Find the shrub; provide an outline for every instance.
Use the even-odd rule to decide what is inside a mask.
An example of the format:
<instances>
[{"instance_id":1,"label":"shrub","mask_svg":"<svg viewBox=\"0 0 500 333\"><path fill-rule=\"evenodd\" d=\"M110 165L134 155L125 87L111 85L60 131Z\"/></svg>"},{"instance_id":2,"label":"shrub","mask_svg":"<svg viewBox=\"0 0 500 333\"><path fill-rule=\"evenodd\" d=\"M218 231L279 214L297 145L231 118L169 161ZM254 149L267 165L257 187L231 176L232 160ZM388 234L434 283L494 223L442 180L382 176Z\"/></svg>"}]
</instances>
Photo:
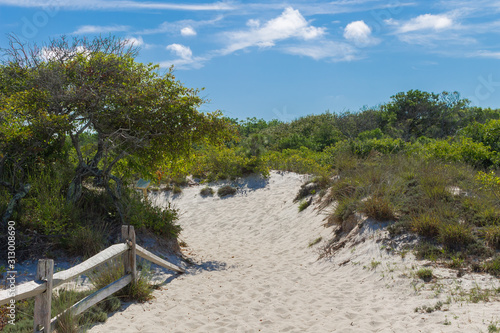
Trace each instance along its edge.
<instances>
[{"instance_id":1,"label":"shrub","mask_svg":"<svg viewBox=\"0 0 500 333\"><path fill-rule=\"evenodd\" d=\"M91 228L80 227L77 229L69 233L67 241L67 246L69 254L74 255L80 255L86 258L93 256L99 252L104 249L106 241L105 236L107 233L104 229L99 230L91 227Z\"/></svg>"},{"instance_id":2,"label":"shrub","mask_svg":"<svg viewBox=\"0 0 500 333\"><path fill-rule=\"evenodd\" d=\"M302 201L299 205L298 210L300 212L304 210L308 207L309 207L312 201L313 200L306 200Z\"/></svg>"},{"instance_id":3,"label":"shrub","mask_svg":"<svg viewBox=\"0 0 500 333\"><path fill-rule=\"evenodd\" d=\"M346 197L338 202L337 206L335 210L332 215L333 222L338 225L342 225L342 222L346 220L354 215L358 206L358 200L357 200L353 198L348 198Z\"/></svg>"},{"instance_id":4,"label":"shrub","mask_svg":"<svg viewBox=\"0 0 500 333\"><path fill-rule=\"evenodd\" d=\"M171 207L171 204L168 202L166 207L161 207L155 206L148 200L143 200L142 195L134 191L129 192L125 200L125 216L129 223L137 229L145 228L158 235L170 238L176 238L181 231L181 227L174 223L178 218L178 210Z\"/></svg>"},{"instance_id":5,"label":"shrub","mask_svg":"<svg viewBox=\"0 0 500 333\"><path fill-rule=\"evenodd\" d=\"M493 275L500 276L500 255L498 255L490 261L485 263L484 266L484 270L489 273Z\"/></svg>"},{"instance_id":6,"label":"shrub","mask_svg":"<svg viewBox=\"0 0 500 333\"><path fill-rule=\"evenodd\" d=\"M498 225L496 226L490 226L484 229L483 231L485 239L488 245L492 247L492 248L499 249L500 251L500 226Z\"/></svg>"},{"instance_id":7,"label":"shrub","mask_svg":"<svg viewBox=\"0 0 500 333\"><path fill-rule=\"evenodd\" d=\"M294 201L295 202L304 198L310 195L312 195L316 193L319 189L319 185L313 182L311 182L301 185L301 186L298 193L295 198Z\"/></svg>"},{"instance_id":8,"label":"shrub","mask_svg":"<svg viewBox=\"0 0 500 333\"><path fill-rule=\"evenodd\" d=\"M172 189L173 194L180 194L182 193L182 189L179 187L180 186L174 185Z\"/></svg>"},{"instance_id":9,"label":"shrub","mask_svg":"<svg viewBox=\"0 0 500 333\"><path fill-rule=\"evenodd\" d=\"M207 186L205 187L200 190L200 195L205 196L212 196L214 194L214 190L211 188Z\"/></svg>"},{"instance_id":10,"label":"shrub","mask_svg":"<svg viewBox=\"0 0 500 333\"><path fill-rule=\"evenodd\" d=\"M232 195L236 193L237 189L229 185L225 185L225 186L220 187L217 192L218 196L220 197L224 197L230 195Z\"/></svg>"},{"instance_id":11,"label":"shrub","mask_svg":"<svg viewBox=\"0 0 500 333\"><path fill-rule=\"evenodd\" d=\"M416 273L417 277L425 281L425 282L429 282L433 278L433 274L432 269L428 268L420 268Z\"/></svg>"},{"instance_id":12,"label":"shrub","mask_svg":"<svg viewBox=\"0 0 500 333\"><path fill-rule=\"evenodd\" d=\"M373 218L378 221L392 220L395 218L391 202L384 196L379 196L375 195L370 197L362 203L361 207L361 211L365 213L369 217Z\"/></svg>"},{"instance_id":13,"label":"shrub","mask_svg":"<svg viewBox=\"0 0 500 333\"><path fill-rule=\"evenodd\" d=\"M472 230L469 226L462 224L457 223L453 224L448 224L441 227L439 231L439 238L442 243L446 247L451 250L459 250L467 246L476 242L476 240L473 234Z\"/></svg>"},{"instance_id":14,"label":"shrub","mask_svg":"<svg viewBox=\"0 0 500 333\"><path fill-rule=\"evenodd\" d=\"M142 271L138 272L138 277L137 281L126 286L115 294L117 297L140 302L144 302L151 299L153 289L150 283L149 265L143 265ZM116 258L118 259L111 260L89 274L89 277L93 285L96 289L100 289L112 283L120 278L124 275L124 266L121 258Z\"/></svg>"},{"instance_id":15,"label":"shrub","mask_svg":"<svg viewBox=\"0 0 500 333\"><path fill-rule=\"evenodd\" d=\"M433 215L425 213L411 219L411 229L418 234L425 237L434 237L438 236L441 223L438 218Z\"/></svg>"}]
</instances>

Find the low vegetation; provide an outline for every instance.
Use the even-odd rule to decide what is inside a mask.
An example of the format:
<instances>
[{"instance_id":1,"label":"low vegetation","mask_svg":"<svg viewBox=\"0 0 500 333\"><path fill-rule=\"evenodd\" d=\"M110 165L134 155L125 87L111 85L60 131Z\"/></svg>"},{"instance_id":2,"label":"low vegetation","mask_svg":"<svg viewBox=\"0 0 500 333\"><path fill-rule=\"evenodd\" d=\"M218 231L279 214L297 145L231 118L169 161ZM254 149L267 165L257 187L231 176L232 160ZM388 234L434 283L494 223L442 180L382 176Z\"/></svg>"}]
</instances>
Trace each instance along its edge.
<instances>
[{"instance_id":1,"label":"low vegetation","mask_svg":"<svg viewBox=\"0 0 500 333\"><path fill-rule=\"evenodd\" d=\"M230 195L234 195L237 191L237 189L229 185L225 185L225 186L220 187L217 191L218 196L222 198Z\"/></svg>"}]
</instances>

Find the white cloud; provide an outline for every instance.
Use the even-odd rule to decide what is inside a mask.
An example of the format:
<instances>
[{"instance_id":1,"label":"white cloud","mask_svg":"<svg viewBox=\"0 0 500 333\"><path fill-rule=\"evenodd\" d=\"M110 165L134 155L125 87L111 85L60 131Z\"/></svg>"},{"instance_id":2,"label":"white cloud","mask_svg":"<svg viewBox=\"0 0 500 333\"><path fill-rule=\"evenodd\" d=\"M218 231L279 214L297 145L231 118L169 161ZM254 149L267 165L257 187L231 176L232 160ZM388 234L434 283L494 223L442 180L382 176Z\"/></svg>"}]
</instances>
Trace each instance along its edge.
<instances>
[{"instance_id":1,"label":"white cloud","mask_svg":"<svg viewBox=\"0 0 500 333\"><path fill-rule=\"evenodd\" d=\"M181 29L181 35L184 36L193 36L197 35L197 33L192 27L188 26Z\"/></svg>"},{"instance_id":2,"label":"white cloud","mask_svg":"<svg viewBox=\"0 0 500 333\"><path fill-rule=\"evenodd\" d=\"M152 29L148 29L137 32L137 33L142 34L153 34L170 33L177 34L181 31L187 27L191 28L196 33L195 28L206 26L214 25L223 19L223 16L220 15L213 19L209 20L193 21L195 20L184 20L173 22L164 22L160 24L157 28Z\"/></svg>"},{"instance_id":3,"label":"white cloud","mask_svg":"<svg viewBox=\"0 0 500 333\"><path fill-rule=\"evenodd\" d=\"M500 51L494 52L495 51L480 50L478 51L473 53L468 56L473 57L478 57L487 58L500 59Z\"/></svg>"},{"instance_id":4,"label":"white cloud","mask_svg":"<svg viewBox=\"0 0 500 333\"><path fill-rule=\"evenodd\" d=\"M384 21L388 24L398 26L397 33L405 33L423 30L433 30L437 31L446 29L454 27L454 22L452 18L448 16L443 14L439 15L428 14L424 14L411 19L404 23L399 22L392 19Z\"/></svg>"},{"instance_id":5,"label":"white cloud","mask_svg":"<svg viewBox=\"0 0 500 333\"><path fill-rule=\"evenodd\" d=\"M325 34L325 28L318 28L310 25L298 10L288 7L279 16L270 20L264 24L260 24L257 20L251 20L246 23L250 26L250 30L239 31L226 33L226 37L230 39L230 44L221 53L227 54L253 46L264 47L269 47L274 46L277 41L285 40L291 38L297 38L305 40L315 39Z\"/></svg>"},{"instance_id":6,"label":"white cloud","mask_svg":"<svg viewBox=\"0 0 500 333\"><path fill-rule=\"evenodd\" d=\"M190 4L165 2L143 2L128 0L90 0L68 1L50 1L28 0L18 1L20 0L0 0L0 5L5 5L28 8L44 8L48 6L57 6L58 8L70 10L80 10L84 9L89 10L107 10L112 9L116 10L131 9L148 9L171 10L194 11L224 11L237 9L236 7L224 2L218 2L203 4Z\"/></svg>"},{"instance_id":7,"label":"white cloud","mask_svg":"<svg viewBox=\"0 0 500 333\"><path fill-rule=\"evenodd\" d=\"M43 47L40 51L39 56L43 61L60 60L66 60L77 55L84 55L88 57L90 53L85 47L80 45L75 48L76 49L71 50L63 49L56 47Z\"/></svg>"},{"instance_id":8,"label":"white cloud","mask_svg":"<svg viewBox=\"0 0 500 333\"><path fill-rule=\"evenodd\" d=\"M356 49L350 45L346 43L330 41L322 41L322 42L310 45L291 46L286 48L286 52L292 54L296 55L300 55L310 57L316 60L320 60L325 59L332 61L348 61L356 59Z\"/></svg>"},{"instance_id":9,"label":"white cloud","mask_svg":"<svg viewBox=\"0 0 500 333\"><path fill-rule=\"evenodd\" d=\"M99 34L115 32L120 32L127 31L129 30L129 26L121 25L101 26L89 25L83 25L85 26L81 26L75 31L71 34L79 35L78 34L84 35L82 34Z\"/></svg>"},{"instance_id":10,"label":"white cloud","mask_svg":"<svg viewBox=\"0 0 500 333\"><path fill-rule=\"evenodd\" d=\"M166 49L170 51L176 55L177 56L183 59L191 59L192 57L192 53L191 49L187 46L186 46L179 44L174 44L167 45Z\"/></svg>"},{"instance_id":11,"label":"white cloud","mask_svg":"<svg viewBox=\"0 0 500 333\"><path fill-rule=\"evenodd\" d=\"M140 36L138 37L128 37L125 39L128 45L134 46L137 47L145 45L144 42L143 38Z\"/></svg>"},{"instance_id":12,"label":"white cloud","mask_svg":"<svg viewBox=\"0 0 500 333\"><path fill-rule=\"evenodd\" d=\"M174 55L178 57L177 59L161 62L160 65L162 67L169 67L174 64L177 68L184 69L190 69L194 68L197 69L203 67L204 63L212 57L194 57L191 49L187 46L180 44L173 43L167 46L166 49L173 53Z\"/></svg>"},{"instance_id":13,"label":"white cloud","mask_svg":"<svg viewBox=\"0 0 500 333\"><path fill-rule=\"evenodd\" d=\"M372 30L365 22L361 20L362 21L354 21L350 23L345 27L343 37L358 46L366 46L375 44L379 42L379 40L375 38L371 35Z\"/></svg>"}]
</instances>

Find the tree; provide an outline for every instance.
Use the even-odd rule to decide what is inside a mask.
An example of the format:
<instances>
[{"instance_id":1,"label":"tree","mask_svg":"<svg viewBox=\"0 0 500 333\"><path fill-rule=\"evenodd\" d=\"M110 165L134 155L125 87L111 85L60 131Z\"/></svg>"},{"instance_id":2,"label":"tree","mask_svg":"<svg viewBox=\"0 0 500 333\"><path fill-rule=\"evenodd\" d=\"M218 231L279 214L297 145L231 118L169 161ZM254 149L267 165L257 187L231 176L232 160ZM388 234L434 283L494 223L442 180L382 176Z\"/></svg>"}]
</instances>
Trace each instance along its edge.
<instances>
[{"instance_id":1,"label":"tree","mask_svg":"<svg viewBox=\"0 0 500 333\"><path fill-rule=\"evenodd\" d=\"M194 144L208 140L214 143L220 143L231 135L231 129L218 112L205 114L196 109L205 101L198 96L199 90L184 87L175 77L172 68L161 74L158 65L138 63L135 59L138 49L128 46L127 41L115 38L75 39L70 41L64 37L41 47L25 45L15 38L11 38L11 46L8 51L9 59L4 68L19 68L30 76L19 84L18 101L16 107L19 113L35 114L40 108L51 117L59 117L67 127L55 128L53 136L62 137L69 136L76 154L77 163L73 180L68 186L67 201L75 202L81 198L84 181L92 180L94 186L103 187L112 198L123 221L124 217L120 202L122 183L121 175L115 174L116 166L121 163L143 174L166 162L188 154ZM95 149L86 152L81 149L81 138L88 133L94 133L97 137Z\"/></svg>"}]
</instances>

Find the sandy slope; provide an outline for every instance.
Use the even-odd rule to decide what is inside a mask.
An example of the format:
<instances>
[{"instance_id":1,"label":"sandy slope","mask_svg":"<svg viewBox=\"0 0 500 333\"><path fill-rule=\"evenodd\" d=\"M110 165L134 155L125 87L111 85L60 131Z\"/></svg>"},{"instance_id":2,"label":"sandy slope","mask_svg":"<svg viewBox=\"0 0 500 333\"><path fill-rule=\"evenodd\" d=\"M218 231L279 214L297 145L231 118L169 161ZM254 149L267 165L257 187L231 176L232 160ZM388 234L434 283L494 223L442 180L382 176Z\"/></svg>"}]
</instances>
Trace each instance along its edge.
<instances>
[{"instance_id":1,"label":"sandy slope","mask_svg":"<svg viewBox=\"0 0 500 333\"><path fill-rule=\"evenodd\" d=\"M186 251L198 264L189 268L188 273L169 280L162 289L155 292L156 299L146 304L133 304L110 317L104 325L95 326L90 332L355 332L486 332L489 324L500 320L500 302L473 303L457 300L432 313L420 313L413 310L418 306L435 305L438 300L446 301L448 294L478 285L486 287L499 287L498 279L467 275L458 280L445 270L435 270L439 278L437 283L424 284L413 276L416 267L411 257L390 256L376 240L383 236L383 232L367 222L354 246L347 246L329 260L317 260L319 244L311 248L307 245L319 236L330 238L331 230L322 227L323 216L311 207L300 213L292 201L303 180L302 176L290 173L281 174L273 172L269 180L250 179L241 184L242 188L234 197L225 199L199 197L200 186L188 188L178 198L159 198L159 203L171 200L183 213L180 222L183 228L182 238L190 245Z\"/></svg>"}]
</instances>

